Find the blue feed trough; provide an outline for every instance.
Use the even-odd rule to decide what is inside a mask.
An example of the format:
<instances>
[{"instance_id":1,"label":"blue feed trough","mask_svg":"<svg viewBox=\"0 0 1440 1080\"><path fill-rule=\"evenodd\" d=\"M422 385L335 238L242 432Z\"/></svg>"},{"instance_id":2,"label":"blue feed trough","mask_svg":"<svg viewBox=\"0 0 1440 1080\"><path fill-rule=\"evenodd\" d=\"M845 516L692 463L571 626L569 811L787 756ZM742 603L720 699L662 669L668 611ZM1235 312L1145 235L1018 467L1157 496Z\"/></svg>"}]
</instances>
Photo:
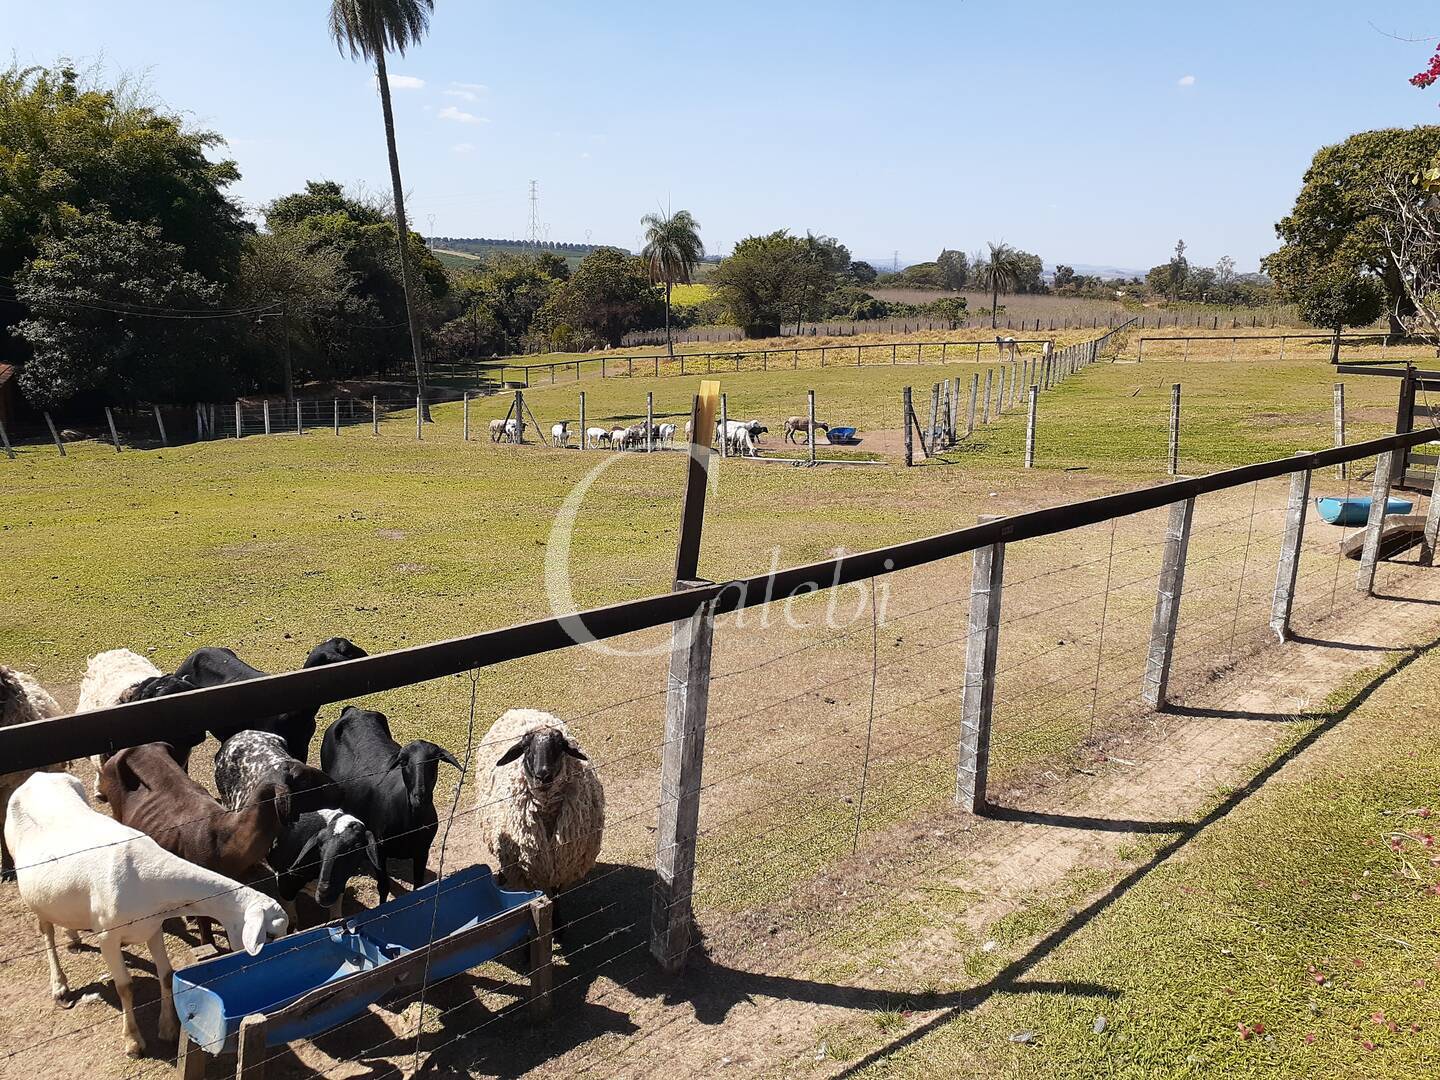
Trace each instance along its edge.
<instances>
[{"instance_id":1,"label":"blue feed trough","mask_svg":"<svg viewBox=\"0 0 1440 1080\"><path fill-rule=\"evenodd\" d=\"M1340 498L1324 497L1315 499L1317 510L1323 520L1331 524L1343 526L1356 526L1365 524L1369 516L1372 500L1368 497ZM1409 514L1413 508L1413 502L1393 497L1386 501L1386 515Z\"/></svg>"},{"instance_id":2,"label":"blue feed trough","mask_svg":"<svg viewBox=\"0 0 1440 1080\"><path fill-rule=\"evenodd\" d=\"M854 443L857 429L853 427L834 427L827 430L827 441L832 444L847 444Z\"/></svg>"},{"instance_id":3,"label":"blue feed trough","mask_svg":"<svg viewBox=\"0 0 1440 1080\"><path fill-rule=\"evenodd\" d=\"M174 996L183 1034L211 1055L234 1050L242 1019L255 1013L266 1016L265 1044L271 1047L313 1036L357 1015L384 996L425 979L430 984L493 959L525 942L534 932L529 906L544 894L500 890L487 866L472 866L341 922L288 936L265 945L257 957L235 951L175 972Z\"/></svg>"}]
</instances>

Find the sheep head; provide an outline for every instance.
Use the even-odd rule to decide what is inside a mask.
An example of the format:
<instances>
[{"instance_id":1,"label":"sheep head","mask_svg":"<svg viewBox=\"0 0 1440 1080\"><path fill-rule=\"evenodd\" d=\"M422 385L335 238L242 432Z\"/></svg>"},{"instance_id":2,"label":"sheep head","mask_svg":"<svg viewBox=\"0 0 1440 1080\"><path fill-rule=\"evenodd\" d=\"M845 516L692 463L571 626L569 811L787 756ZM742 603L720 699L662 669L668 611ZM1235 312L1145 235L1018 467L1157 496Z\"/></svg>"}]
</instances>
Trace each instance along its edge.
<instances>
[{"instance_id":1,"label":"sheep head","mask_svg":"<svg viewBox=\"0 0 1440 1080\"><path fill-rule=\"evenodd\" d=\"M573 740L556 727L543 726L528 731L509 748L496 763L497 768L523 758L522 769L527 784L536 795L550 794L563 780L566 773L566 756L588 762L588 757Z\"/></svg>"},{"instance_id":2,"label":"sheep head","mask_svg":"<svg viewBox=\"0 0 1440 1080\"><path fill-rule=\"evenodd\" d=\"M431 802L438 772L438 764L443 761L461 770L461 764L450 751L428 740L414 740L401 748L391 760L389 768L400 768L412 814L418 814L426 804Z\"/></svg>"}]
</instances>

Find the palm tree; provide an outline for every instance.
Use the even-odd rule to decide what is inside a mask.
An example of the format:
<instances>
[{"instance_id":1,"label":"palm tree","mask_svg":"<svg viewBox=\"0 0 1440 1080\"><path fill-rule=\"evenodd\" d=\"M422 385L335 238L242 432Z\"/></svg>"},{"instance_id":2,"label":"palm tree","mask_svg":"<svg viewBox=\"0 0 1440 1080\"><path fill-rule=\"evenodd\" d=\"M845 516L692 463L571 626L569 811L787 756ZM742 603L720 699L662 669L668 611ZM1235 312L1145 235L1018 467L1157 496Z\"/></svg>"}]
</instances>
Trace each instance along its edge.
<instances>
[{"instance_id":1,"label":"palm tree","mask_svg":"<svg viewBox=\"0 0 1440 1080\"><path fill-rule=\"evenodd\" d=\"M978 270L977 279L982 286L992 290L992 330L998 326L998 295L1003 291L1007 292L1018 284L1021 268L1017 251L1002 241L998 243L988 242L989 253L988 260L984 262Z\"/></svg>"},{"instance_id":2,"label":"palm tree","mask_svg":"<svg viewBox=\"0 0 1440 1080\"><path fill-rule=\"evenodd\" d=\"M359 57L374 62L382 107L393 193L399 254L399 267L416 375L417 394L424 420L430 420L425 383L418 311L411 298L407 253L408 229L405 212L385 54L391 48L403 56L407 47L418 43L427 31L434 0L332 0L329 19L330 32L342 54L347 48L352 59Z\"/></svg>"},{"instance_id":3,"label":"palm tree","mask_svg":"<svg viewBox=\"0 0 1440 1080\"><path fill-rule=\"evenodd\" d=\"M700 226L688 210L669 213L649 213L640 218L646 230L642 257L646 262L651 283L663 282L665 287L665 325L668 351L673 358L673 344L670 327L671 307L671 290L675 284L690 284L695 266L705 254L699 235Z\"/></svg>"}]
</instances>

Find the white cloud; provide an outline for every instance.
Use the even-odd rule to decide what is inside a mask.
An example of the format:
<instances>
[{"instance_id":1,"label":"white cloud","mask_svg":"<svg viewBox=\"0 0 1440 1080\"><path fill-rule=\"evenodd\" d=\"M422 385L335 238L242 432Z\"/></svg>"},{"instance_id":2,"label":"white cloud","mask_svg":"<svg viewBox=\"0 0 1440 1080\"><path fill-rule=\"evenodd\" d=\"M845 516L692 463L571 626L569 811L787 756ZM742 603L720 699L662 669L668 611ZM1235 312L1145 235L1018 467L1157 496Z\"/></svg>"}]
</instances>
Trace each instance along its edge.
<instances>
[{"instance_id":1,"label":"white cloud","mask_svg":"<svg viewBox=\"0 0 1440 1080\"><path fill-rule=\"evenodd\" d=\"M485 84L452 81L447 89L442 92L446 96L465 101L473 102L478 100L481 95L488 93L488 88Z\"/></svg>"},{"instance_id":2,"label":"white cloud","mask_svg":"<svg viewBox=\"0 0 1440 1080\"><path fill-rule=\"evenodd\" d=\"M443 96L449 97L469 102L473 102L478 100L478 95L472 91L456 89L448 89L441 92Z\"/></svg>"},{"instance_id":3,"label":"white cloud","mask_svg":"<svg viewBox=\"0 0 1440 1080\"><path fill-rule=\"evenodd\" d=\"M579 155L582 160L589 159L592 155L588 152L583 152Z\"/></svg>"},{"instance_id":4,"label":"white cloud","mask_svg":"<svg viewBox=\"0 0 1440 1080\"><path fill-rule=\"evenodd\" d=\"M451 148L452 152L459 154L469 154L475 150L475 145L468 142L453 144Z\"/></svg>"},{"instance_id":5,"label":"white cloud","mask_svg":"<svg viewBox=\"0 0 1440 1080\"><path fill-rule=\"evenodd\" d=\"M446 106L437 113L438 118L466 124L480 124L489 122L488 118L482 117L472 113L464 111L454 106Z\"/></svg>"},{"instance_id":6,"label":"white cloud","mask_svg":"<svg viewBox=\"0 0 1440 1080\"><path fill-rule=\"evenodd\" d=\"M1187 74L1177 79L1177 85L1181 87L1193 87L1196 83L1196 77L1192 74Z\"/></svg>"},{"instance_id":7,"label":"white cloud","mask_svg":"<svg viewBox=\"0 0 1440 1080\"><path fill-rule=\"evenodd\" d=\"M409 90L418 90L424 88L425 82L422 78L406 75L397 74L388 76L392 89Z\"/></svg>"}]
</instances>

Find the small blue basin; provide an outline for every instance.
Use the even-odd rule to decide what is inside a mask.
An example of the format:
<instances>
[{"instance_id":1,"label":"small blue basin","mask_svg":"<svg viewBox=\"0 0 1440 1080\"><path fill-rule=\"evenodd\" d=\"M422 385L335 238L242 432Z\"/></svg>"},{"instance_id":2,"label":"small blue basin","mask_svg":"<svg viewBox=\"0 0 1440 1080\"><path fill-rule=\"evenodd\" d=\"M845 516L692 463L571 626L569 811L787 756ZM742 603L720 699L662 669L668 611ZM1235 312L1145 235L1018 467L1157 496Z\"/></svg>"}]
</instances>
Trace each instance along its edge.
<instances>
[{"instance_id":1,"label":"small blue basin","mask_svg":"<svg viewBox=\"0 0 1440 1080\"><path fill-rule=\"evenodd\" d=\"M496 886L489 866L473 866L332 926L322 926L268 943L256 957L237 951L174 972L173 982L176 1008L182 1028L192 1041L211 1054L234 1050L241 1021L249 1014L276 1012L313 990L388 964L427 944L433 935L436 942L542 897L544 893L507 891ZM357 1015L384 996L386 990L378 985L373 995L340 995L292 1023L269 1023L266 1033L266 1045L275 1046L319 1034ZM507 934L432 962L428 976L431 983L491 960L526 941L530 933L522 923Z\"/></svg>"},{"instance_id":2,"label":"small blue basin","mask_svg":"<svg viewBox=\"0 0 1440 1080\"><path fill-rule=\"evenodd\" d=\"M1342 526L1355 526L1365 524L1368 519L1372 501L1370 497L1339 498L1324 497L1316 499L1317 511L1325 522ZM1410 501L1392 497L1387 500L1385 511L1387 515L1409 514L1415 505Z\"/></svg>"}]
</instances>

